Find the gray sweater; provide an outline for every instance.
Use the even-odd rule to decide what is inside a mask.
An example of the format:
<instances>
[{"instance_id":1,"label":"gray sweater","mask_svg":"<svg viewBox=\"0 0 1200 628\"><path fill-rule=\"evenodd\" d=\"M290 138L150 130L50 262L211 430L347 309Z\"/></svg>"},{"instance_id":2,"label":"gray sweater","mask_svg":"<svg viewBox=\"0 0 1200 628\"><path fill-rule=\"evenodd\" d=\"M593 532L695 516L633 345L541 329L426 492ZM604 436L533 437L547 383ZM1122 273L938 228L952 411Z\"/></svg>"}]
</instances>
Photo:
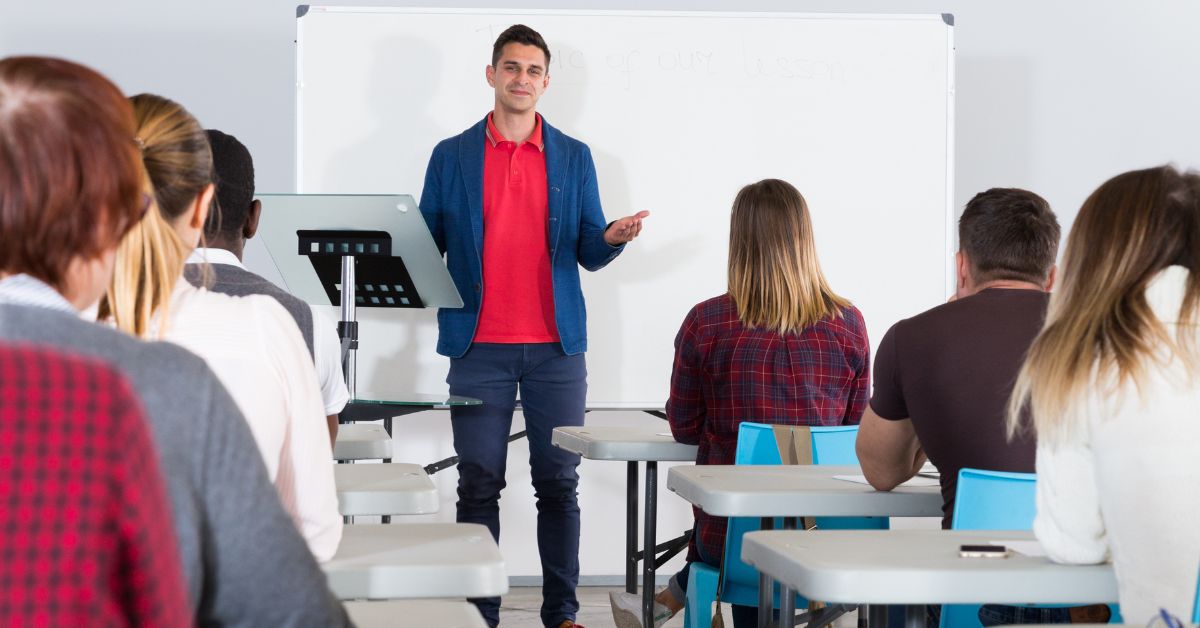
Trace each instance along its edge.
<instances>
[{"instance_id":1,"label":"gray sweater","mask_svg":"<svg viewBox=\"0 0 1200 628\"><path fill-rule=\"evenodd\" d=\"M122 371L139 395L151 426L172 503L175 529L191 600L200 626L338 626L350 623L345 612L328 588L326 579L276 495L251 432L231 397L201 359L170 343L144 342L60 311L23 305L0 304L0 341L41 345L100 358Z\"/></svg>"}]
</instances>

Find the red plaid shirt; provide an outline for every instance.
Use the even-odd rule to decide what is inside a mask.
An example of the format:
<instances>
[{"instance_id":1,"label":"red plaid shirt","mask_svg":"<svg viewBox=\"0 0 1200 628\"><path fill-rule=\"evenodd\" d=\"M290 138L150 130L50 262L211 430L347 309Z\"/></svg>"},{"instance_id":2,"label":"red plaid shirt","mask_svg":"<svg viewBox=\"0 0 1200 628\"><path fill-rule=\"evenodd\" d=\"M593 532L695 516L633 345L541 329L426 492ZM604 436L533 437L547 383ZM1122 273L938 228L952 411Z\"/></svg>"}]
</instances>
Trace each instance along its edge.
<instances>
[{"instance_id":1,"label":"red plaid shirt","mask_svg":"<svg viewBox=\"0 0 1200 628\"><path fill-rule=\"evenodd\" d=\"M6 626L188 626L192 623L168 503L151 438L137 400L123 379L99 363L23 346L0 346L0 623Z\"/></svg>"},{"instance_id":2,"label":"red plaid shirt","mask_svg":"<svg viewBox=\"0 0 1200 628\"><path fill-rule=\"evenodd\" d=\"M738 425L743 421L772 424L827 426L859 423L869 397L869 346L864 322L857 308L847 307L840 318L823 320L797 333L784 335L759 328L751 330L740 322L733 300L727 294L700 303L689 312L677 336L670 397L665 408L676 441L699 445L697 464L734 464ZM696 524L688 559L718 563L723 552L726 520L694 509Z\"/></svg>"}]
</instances>

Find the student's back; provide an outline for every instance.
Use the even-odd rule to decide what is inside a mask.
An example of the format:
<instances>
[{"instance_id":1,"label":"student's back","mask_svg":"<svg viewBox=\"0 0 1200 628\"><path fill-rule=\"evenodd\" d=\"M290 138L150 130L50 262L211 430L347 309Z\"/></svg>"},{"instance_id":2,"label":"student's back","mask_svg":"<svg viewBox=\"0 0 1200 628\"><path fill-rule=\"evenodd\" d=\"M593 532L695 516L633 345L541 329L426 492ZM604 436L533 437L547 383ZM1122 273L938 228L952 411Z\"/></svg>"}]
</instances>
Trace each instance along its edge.
<instances>
[{"instance_id":1,"label":"student's back","mask_svg":"<svg viewBox=\"0 0 1200 628\"><path fill-rule=\"evenodd\" d=\"M1004 419L1013 380L1044 320L1049 294L1040 290L992 288L943 305L896 324L881 341L874 364L875 394L871 400L871 409L883 418L910 418L925 455L940 470L945 527L949 527L954 504L958 471L963 467L1033 473L1035 443L1032 436L1023 434L1011 441L1007 439Z\"/></svg>"},{"instance_id":2,"label":"student's back","mask_svg":"<svg viewBox=\"0 0 1200 628\"><path fill-rule=\"evenodd\" d=\"M120 376L98 361L22 346L0 345L0 442L4 443L4 471L0 475L0 495L4 495L0 516L0 615L8 625L83 625L185 627L193 624L188 603L158 461L136 398Z\"/></svg>"}]
</instances>

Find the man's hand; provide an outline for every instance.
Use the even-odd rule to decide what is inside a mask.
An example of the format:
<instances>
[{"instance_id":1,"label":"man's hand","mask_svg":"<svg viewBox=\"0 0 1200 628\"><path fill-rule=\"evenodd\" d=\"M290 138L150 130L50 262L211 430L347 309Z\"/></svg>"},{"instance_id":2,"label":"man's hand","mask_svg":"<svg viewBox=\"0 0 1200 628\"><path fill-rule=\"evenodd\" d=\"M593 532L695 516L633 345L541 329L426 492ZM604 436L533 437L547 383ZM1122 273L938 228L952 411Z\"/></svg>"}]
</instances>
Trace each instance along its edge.
<instances>
[{"instance_id":1,"label":"man's hand","mask_svg":"<svg viewBox=\"0 0 1200 628\"><path fill-rule=\"evenodd\" d=\"M642 228L642 220L649 215L649 211L641 211L634 215L621 218L613 222L607 229L604 234L605 241L611 246L617 246L631 241L637 237Z\"/></svg>"}]
</instances>

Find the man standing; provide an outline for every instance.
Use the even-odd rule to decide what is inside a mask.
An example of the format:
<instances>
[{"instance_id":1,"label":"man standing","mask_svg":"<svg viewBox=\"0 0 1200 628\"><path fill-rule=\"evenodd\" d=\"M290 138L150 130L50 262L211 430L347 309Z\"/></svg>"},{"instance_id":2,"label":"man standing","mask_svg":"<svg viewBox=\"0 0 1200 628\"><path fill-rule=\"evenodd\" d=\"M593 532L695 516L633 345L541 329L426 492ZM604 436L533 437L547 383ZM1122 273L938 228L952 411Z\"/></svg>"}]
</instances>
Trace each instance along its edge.
<instances>
[{"instance_id":1,"label":"man standing","mask_svg":"<svg viewBox=\"0 0 1200 628\"><path fill-rule=\"evenodd\" d=\"M485 78L495 91L494 110L471 128L438 144L430 158L420 208L465 304L461 309L440 309L438 353L452 358L447 380L451 394L480 398L482 406L453 408L451 415L459 475L457 521L485 524L499 540L499 495L505 484L507 442L518 389L528 432L532 481L537 499L537 536L543 576L542 622L549 628L575 627L580 515L576 497L578 456L550 446L553 428L583 425L586 388L586 317L577 266L596 271L610 262L639 234L646 211L606 224L600 204L594 164L587 146L555 129L534 110L549 84L550 51L540 34L524 25L514 25L497 37ZM499 598L474 600L490 625L499 624Z\"/></svg>"}]
</instances>

